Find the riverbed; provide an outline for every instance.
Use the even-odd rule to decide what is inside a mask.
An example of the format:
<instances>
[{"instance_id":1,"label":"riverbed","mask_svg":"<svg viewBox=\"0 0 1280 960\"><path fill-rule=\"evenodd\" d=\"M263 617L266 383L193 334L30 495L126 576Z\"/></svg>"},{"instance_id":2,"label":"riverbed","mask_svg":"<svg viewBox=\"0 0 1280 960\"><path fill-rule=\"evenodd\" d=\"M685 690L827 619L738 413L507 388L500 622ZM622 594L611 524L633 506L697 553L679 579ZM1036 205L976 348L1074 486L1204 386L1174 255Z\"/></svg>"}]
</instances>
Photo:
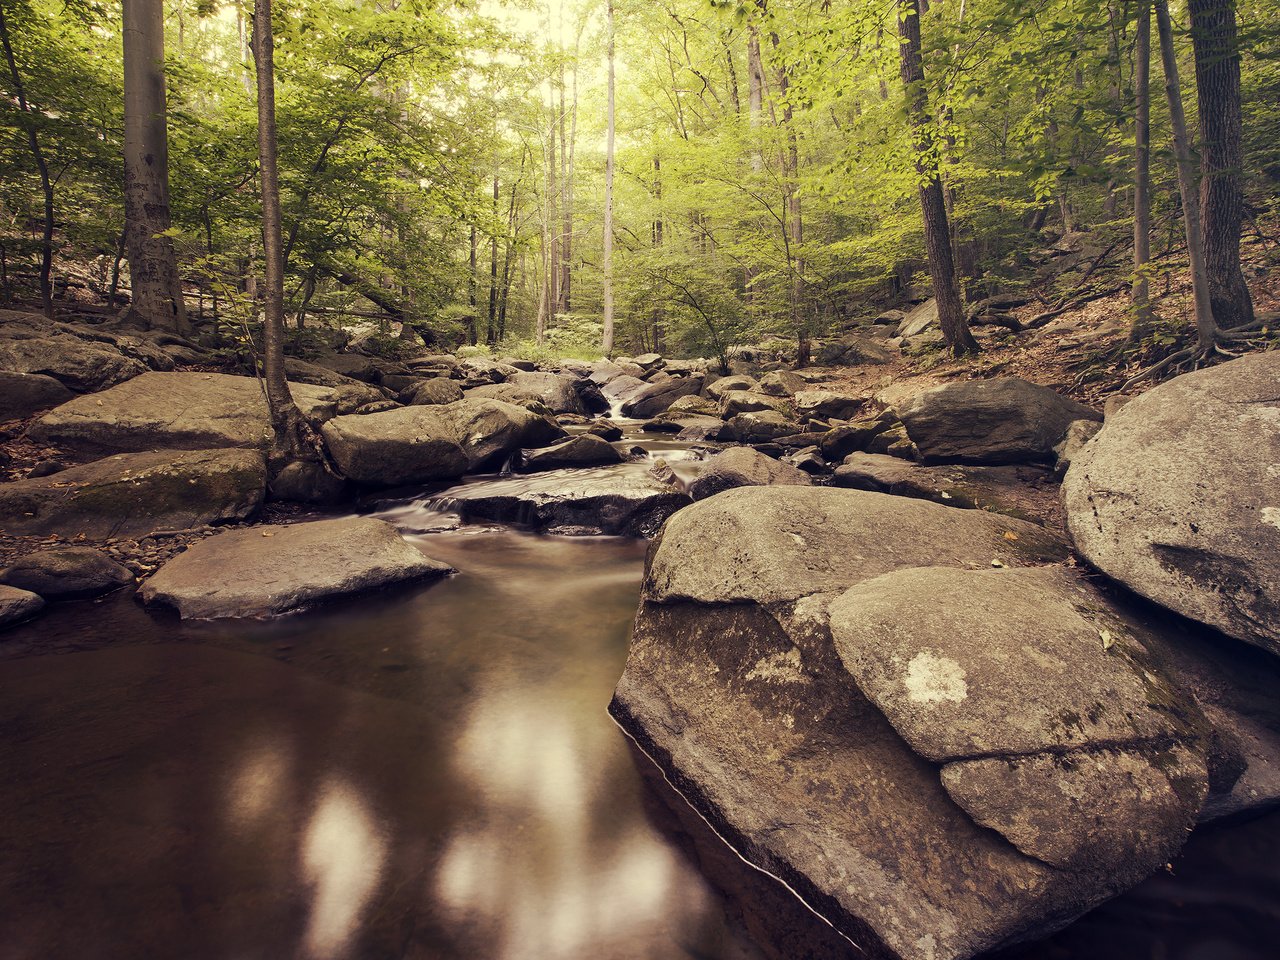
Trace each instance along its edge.
<instances>
[{"instance_id":1,"label":"riverbed","mask_svg":"<svg viewBox=\"0 0 1280 960\"><path fill-rule=\"evenodd\" d=\"M446 511L448 490L363 505L396 523L423 551L460 571L441 583L360 597L273 621L192 623L141 608L128 595L66 605L0 638L0 960L111 958L566 958L744 960L767 956L819 955L833 946L823 925L728 851L662 782L605 713L622 667L642 574L645 542L615 537L543 536L508 526L461 523ZM1017 950L1018 957L1215 960L1273 957L1280 938L1280 816L1198 834L1173 868L1044 942ZM683 457L680 447L651 437L650 456Z\"/></svg>"}]
</instances>

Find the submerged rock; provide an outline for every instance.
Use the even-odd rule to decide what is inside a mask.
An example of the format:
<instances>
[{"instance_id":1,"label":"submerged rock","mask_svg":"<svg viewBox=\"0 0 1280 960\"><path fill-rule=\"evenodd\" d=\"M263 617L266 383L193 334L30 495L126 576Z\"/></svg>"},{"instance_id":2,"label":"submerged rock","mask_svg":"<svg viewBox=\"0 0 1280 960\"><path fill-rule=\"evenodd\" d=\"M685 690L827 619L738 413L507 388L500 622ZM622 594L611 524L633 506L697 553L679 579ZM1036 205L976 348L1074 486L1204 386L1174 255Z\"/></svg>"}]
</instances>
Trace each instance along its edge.
<instances>
[{"instance_id":1,"label":"submerged rock","mask_svg":"<svg viewBox=\"0 0 1280 960\"><path fill-rule=\"evenodd\" d=\"M148 372L103 392L75 398L44 415L29 428L29 435L38 441L103 454L161 449L207 449L219 447L267 447L273 441L263 389L256 378L207 373ZM333 388L290 383L291 392L304 417L316 424L335 416L340 398Z\"/></svg>"},{"instance_id":2,"label":"submerged rock","mask_svg":"<svg viewBox=\"0 0 1280 960\"><path fill-rule=\"evenodd\" d=\"M130 570L94 548L66 546L47 549L27 555L0 571L0 582L24 590L30 591L50 600L79 599L97 596L134 583L134 576Z\"/></svg>"},{"instance_id":3,"label":"submerged rock","mask_svg":"<svg viewBox=\"0 0 1280 960\"><path fill-rule=\"evenodd\" d=\"M1092 565L1144 597L1238 639L1280 655L1280 388L1280 354L1271 351L1178 377L1139 396L1118 410L1097 436L1076 455L1062 485L1069 532L1079 552Z\"/></svg>"},{"instance_id":4,"label":"submerged rock","mask_svg":"<svg viewBox=\"0 0 1280 960\"><path fill-rule=\"evenodd\" d=\"M95 538L119 536L136 538L160 529L183 529L205 524L242 520L252 515L262 503L267 480L264 458L260 451L236 449L124 453L41 477L0 484L0 529L12 534L41 535L56 533L67 536L82 534Z\"/></svg>"},{"instance_id":5,"label":"submerged rock","mask_svg":"<svg viewBox=\"0 0 1280 960\"><path fill-rule=\"evenodd\" d=\"M175 607L183 620L274 616L327 599L400 583L439 578L453 571L448 565L427 558L401 537L390 524L372 518L360 517L299 523L288 526L258 527L233 530L199 542L164 565L139 591L145 603Z\"/></svg>"},{"instance_id":6,"label":"submerged rock","mask_svg":"<svg viewBox=\"0 0 1280 960\"><path fill-rule=\"evenodd\" d=\"M911 440L915 443L926 463L1005 464L1056 460L1055 448L1063 439L1073 421L1102 419L1100 414L1043 386L1013 377L955 383L921 391L897 410Z\"/></svg>"},{"instance_id":7,"label":"submerged rock","mask_svg":"<svg viewBox=\"0 0 1280 960\"><path fill-rule=\"evenodd\" d=\"M654 536L670 516L691 502L689 496L654 478L640 464L623 464L615 466L561 471L555 475L506 478L465 484L445 492L437 501L440 506L457 511L464 521L485 520L521 524L539 529L566 528L608 535Z\"/></svg>"},{"instance_id":8,"label":"submerged rock","mask_svg":"<svg viewBox=\"0 0 1280 960\"><path fill-rule=\"evenodd\" d=\"M29 591L6 585L0 585L0 628L26 620L38 614L45 607L45 601L38 595Z\"/></svg>"},{"instance_id":9,"label":"submerged rock","mask_svg":"<svg viewBox=\"0 0 1280 960\"><path fill-rule=\"evenodd\" d=\"M784 880L866 953L922 960L954 960L1051 931L1143 878L1180 847L1208 789L1205 719L1152 662L1142 636L1064 568L1035 568L1064 555L1063 546L1042 529L1020 521L879 494L808 487L734 489L674 515L650 557L634 639L611 709L690 801L751 861Z\"/></svg>"}]
</instances>

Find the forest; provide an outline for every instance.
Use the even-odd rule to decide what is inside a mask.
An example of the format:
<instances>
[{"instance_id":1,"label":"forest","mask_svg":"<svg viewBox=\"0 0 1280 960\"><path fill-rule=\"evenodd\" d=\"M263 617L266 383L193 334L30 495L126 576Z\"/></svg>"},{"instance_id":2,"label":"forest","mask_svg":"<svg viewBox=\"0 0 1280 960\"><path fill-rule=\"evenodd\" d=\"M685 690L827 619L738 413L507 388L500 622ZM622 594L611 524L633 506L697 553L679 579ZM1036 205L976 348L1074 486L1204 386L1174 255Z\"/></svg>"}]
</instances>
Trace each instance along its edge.
<instances>
[{"instance_id":1,"label":"forest","mask_svg":"<svg viewBox=\"0 0 1280 960\"><path fill-rule=\"evenodd\" d=\"M1280 1L1233 0L0 0L0 881L0 960L1276 960L1280 908Z\"/></svg>"},{"instance_id":2,"label":"forest","mask_svg":"<svg viewBox=\"0 0 1280 960\"><path fill-rule=\"evenodd\" d=\"M1280 14L1272 3L1168 3L995 0L908 4L851 2L471 3L275 1L274 76L284 248L284 315L293 337L360 320L446 349L468 344L598 356L612 324L618 349L704 356L775 335L800 344L902 302L943 273L960 299L944 305L954 349L975 346L959 325L969 304L1028 291L1030 258L1045 245L1085 230L1142 285L1159 284L1185 243L1183 174L1200 182L1205 230L1203 258L1217 328L1247 325L1254 316L1237 264L1240 232L1274 246L1280 70L1274 54ZM165 260L158 297L185 313L187 328L230 339L250 337L262 318L262 262L252 10L242 3L135 4L139 59L158 58L129 75L123 9L91 0L17 0L4 5L6 84L0 283L5 300L117 312L127 300L140 256ZM140 150L157 161L139 225L153 240L128 235L128 184ZM1182 305L1156 314L1140 337L1187 340L1186 319L1206 309ZM153 125L130 136L124 113L131 76ZM1149 239L1134 250L1135 212ZM144 323L170 323L143 303ZM1034 290L1050 302L1069 291Z\"/></svg>"}]
</instances>

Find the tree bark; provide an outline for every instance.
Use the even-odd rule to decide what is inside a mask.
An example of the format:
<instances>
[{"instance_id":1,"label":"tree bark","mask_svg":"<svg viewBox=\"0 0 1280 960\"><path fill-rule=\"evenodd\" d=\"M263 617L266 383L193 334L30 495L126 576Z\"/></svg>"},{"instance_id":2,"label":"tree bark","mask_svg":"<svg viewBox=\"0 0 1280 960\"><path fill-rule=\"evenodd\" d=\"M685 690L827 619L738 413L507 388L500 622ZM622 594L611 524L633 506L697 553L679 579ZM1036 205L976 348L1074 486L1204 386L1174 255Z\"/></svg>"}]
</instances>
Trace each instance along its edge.
<instances>
[{"instance_id":1,"label":"tree bark","mask_svg":"<svg viewBox=\"0 0 1280 960\"><path fill-rule=\"evenodd\" d=\"M1134 277L1132 287L1133 314L1130 329L1130 340L1136 342L1146 334L1151 322L1147 268L1150 258L1150 231L1151 227L1150 196L1150 27L1151 15L1150 0L1140 0L1135 41L1134 81L1136 104L1135 129L1134 216Z\"/></svg>"},{"instance_id":2,"label":"tree bark","mask_svg":"<svg viewBox=\"0 0 1280 960\"><path fill-rule=\"evenodd\" d=\"M49 318L53 318L53 305L51 271L52 267L54 223L54 193L48 165L39 141L37 120L26 98L25 90L12 47L7 19L0 4L0 37L13 84L13 95L17 100L21 122L25 132L28 146L37 169L41 184L43 199L43 217L39 282L42 309Z\"/></svg>"},{"instance_id":3,"label":"tree bark","mask_svg":"<svg viewBox=\"0 0 1280 960\"><path fill-rule=\"evenodd\" d=\"M486 344L493 345L496 341L496 322L498 291L498 245L497 222L500 194L500 178L495 164L495 172L492 183L492 205L493 225L490 246L490 272L489 295L486 335Z\"/></svg>"},{"instance_id":4,"label":"tree bark","mask_svg":"<svg viewBox=\"0 0 1280 960\"><path fill-rule=\"evenodd\" d=\"M615 333L613 286L613 193L615 170L615 29L613 0L606 0L607 32L607 82L606 153L602 264L603 276L603 333L602 352L607 358L613 354Z\"/></svg>"},{"instance_id":5,"label":"tree bark","mask_svg":"<svg viewBox=\"0 0 1280 960\"><path fill-rule=\"evenodd\" d=\"M145 328L186 335L190 333L172 239L166 232L171 228L167 144L167 114L164 71L163 8L161 0L123 0L124 107L124 188L127 246L133 304L125 314L128 322Z\"/></svg>"},{"instance_id":6,"label":"tree bark","mask_svg":"<svg viewBox=\"0 0 1280 960\"><path fill-rule=\"evenodd\" d=\"M1198 344L1201 351L1208 351L1216 345L1218 330L1213 314L1205 262L1199 200L1181 93L1177 56L1167 0L1154 0L1173 138L1191 272Z\"/></svg>"},{"instance_id":7,"label":"tree bark","mask_svg":"<svg viewBox=\"0 0 1280 960\"><path fill-rule=\"evenodd\" d=\"M1213 316L1220 328L1245 325L1254 319L1253 303L1240 264L1240 237L1244 208L1241 186L1242 149L1241 78L1235 0L1190 0L1191 30L1196 73L1201 142L1201 205L1205 263Z\"/></svg>"},{"instance_id":8,"label":"tree bark","mask_svg":"<svg viewBox=\"0 0 1280 960\"><path fill-rule=\"evenodd\" d=\"M899 0L899 22L901 77L906 90L908 113L912 129L916 171L918 176L927 256L944 339L954 355L958 356L979 351L979 347L970 330L961 304L956 283L953 252L940 174L937 168L936 151L930 150L928 104L921 53L920 0Z\"/></svg>"}]
</instances>

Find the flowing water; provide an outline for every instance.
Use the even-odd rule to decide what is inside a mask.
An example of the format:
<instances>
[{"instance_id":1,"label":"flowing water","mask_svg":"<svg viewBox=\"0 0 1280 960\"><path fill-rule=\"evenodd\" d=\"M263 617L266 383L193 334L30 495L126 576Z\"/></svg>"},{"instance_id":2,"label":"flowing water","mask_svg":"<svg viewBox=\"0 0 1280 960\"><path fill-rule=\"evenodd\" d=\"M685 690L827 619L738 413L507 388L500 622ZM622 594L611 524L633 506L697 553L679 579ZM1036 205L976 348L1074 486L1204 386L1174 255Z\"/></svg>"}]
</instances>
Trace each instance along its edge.
<instances>
[{"instance_id":1,"label":"flowing water","mask_svg":"<svg viewBox=\"0 0 1280 960\"><path fill-rule=\"evenodd\" d=\"M538 536L515 529L462 524L441 509L448 492L379 506L424 551L461 571L444 582L349 600L271 622L179 623L173 615L144 611L128 597L61 605L0 641L0 960L370 958L539 958L610 960L820 955L825 929L720 845L634 751L604 711L622 666L641 579L644 543L616 538ZM1180 865L1019 957L1214 960L1272 957L1280 936L1280 821L1272 818L1195 837ZM668 439L640 438L654 456L684 456ZM557 484L555 476L513 482Z\"/></svg>"}]
</instances>

